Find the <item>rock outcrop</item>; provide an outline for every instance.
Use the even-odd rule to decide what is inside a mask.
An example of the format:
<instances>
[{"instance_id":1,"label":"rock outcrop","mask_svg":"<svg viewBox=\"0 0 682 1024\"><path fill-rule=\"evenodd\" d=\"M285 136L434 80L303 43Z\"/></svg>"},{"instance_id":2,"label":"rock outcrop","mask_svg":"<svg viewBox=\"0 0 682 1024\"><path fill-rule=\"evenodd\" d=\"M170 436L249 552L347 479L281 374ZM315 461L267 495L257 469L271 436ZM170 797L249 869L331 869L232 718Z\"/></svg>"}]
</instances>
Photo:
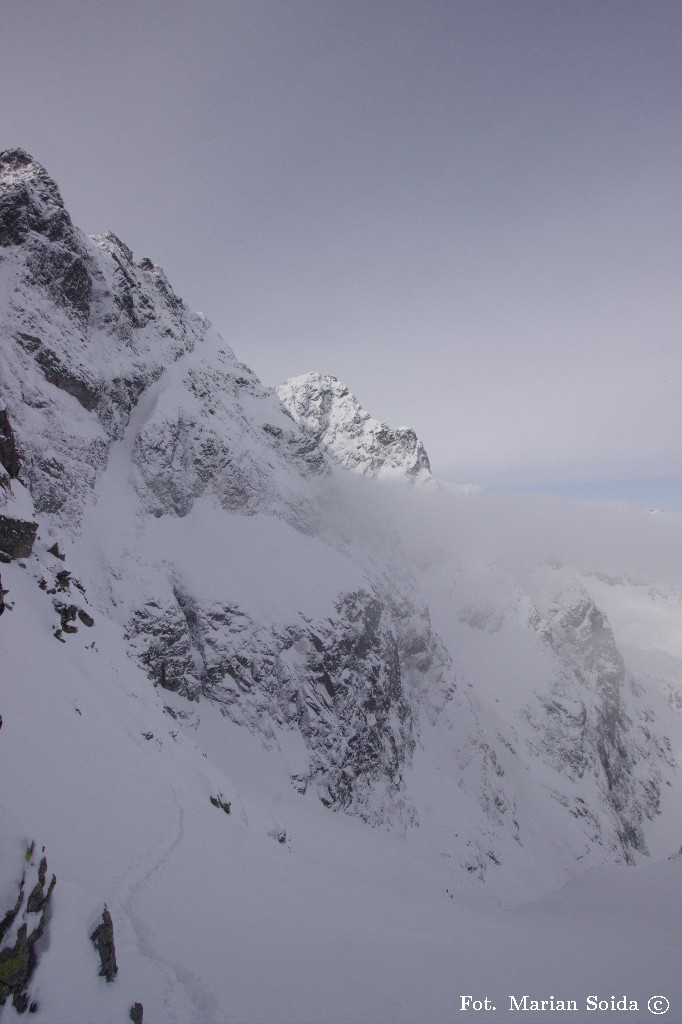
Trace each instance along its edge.
<instances>
[{"instance_id":1,"label":"rock outcrop","mask_svg":"<svg viewBox=\"0 0 682 1024\"><path fill-rule=\"evenodd\" d=\"M0 551L6 554L10 559L27 558L31 553L39 525L34 520L34 509L30 496L18 479L20 470L20 461L7 410L0 407Z\"/></svg>"},{"instance_id":2,"label":"rock outcrop","mask_svg":"<svg viewBox=\"0 0 682 1024\"><path fill-rule=\"evenodd\" d=\"M26 852L25 861L14 905L5 912L0 924L0 1007L11 997L13 1007L19 1013L37 1010L37 1003L29 1000L28 987L38 962L37 943L46 930L48 909L56 882L54 874L46 887L47 875L47 860L43 851L37 864L34 855L35 843ZM35 876L34 885L29 885ZM28 897L25 891L30 887Z\"/></svg>"},{"instance_id":3,"label":"rock outcrop","mask_svg":"<svg viewBox=\"0 0 682 1024\"><path fill-rule=\"evenodd\" d=\"M100 958L100 964L99 975L110 983L114 981L118 971L116 959L112 918L108 909L105 905L100 922L91 934L90 939L98 953Z\"/></svg>"}]
</instances>

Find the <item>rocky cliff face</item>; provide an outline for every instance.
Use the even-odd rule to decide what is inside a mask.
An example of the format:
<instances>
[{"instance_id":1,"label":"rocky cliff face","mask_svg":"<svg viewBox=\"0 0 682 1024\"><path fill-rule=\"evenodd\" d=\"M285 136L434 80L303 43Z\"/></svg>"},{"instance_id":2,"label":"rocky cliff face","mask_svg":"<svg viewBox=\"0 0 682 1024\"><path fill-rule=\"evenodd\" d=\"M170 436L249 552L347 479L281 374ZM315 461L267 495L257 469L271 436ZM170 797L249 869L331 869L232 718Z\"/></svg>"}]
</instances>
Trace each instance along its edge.
<instances>
[{"instance_id":1,"label":"rocky cliff face","mask_svg":"<svg viewBox=\"0 0 682 1024\"><path fill-rule=\"evenodd\" d=\"M134 264L131 251L110 233L90 240L72 224L57 187L45 170L21 149L0 153L0 262L5 300L0 354L4 396L19 442L24 481L29 485L38 511L71 528L77 525L96 478L106 464L111 441L119 438L139 397L163 371L207 332L206 319L188 310L170 288L162 271L146 259Z\"/></svg>"},{"instance_id":2,"label":"rocky cliff face","mask_svg":"<svg viewBox=\"0 0 682 1024\"><path fill-rule=\"evenodd\" d=\"M335 461L346 467L373 476L399 474L414 480L431 480L429 460L424 447L412 429L405 427L392 428L373 418L361 406L346 386L333 376L311 373L290 379L276 389L278 396L293 418Z\"/></svg>"},{"instance_id":3,"label":"rocky cliff face","mask_svg":"<svg viewBox=\"0 0 682 1024\"><path fill-rule=\"evenodd\" d=\"M420 709L418 696L426 674L439 684L451 675L451 662L440 640L432 633L427 611L403 599L401 604L377 587L340 594L326 617L292 616L287 622L260 622L236 604L208 603L199 595L176 589L173 603L159 607L155 601L134 613L127 629L131 648L155 684L195 700L205 698L218 704L224 716L262 736L265 743L276 742L278 731L299 731L308 751L308 766L291 778L300 793L313 786L324 805L353 812L369 822L405 825L417 816L404 782L416 740Z\"/></svg>"},{"instance_id":4,"label":"rocky cliff face","mask_svg":"<svg viewBox=\"0 0 682 1024\"><path fill-rule=\"evenodd\" d=\"M622 848L628 861L635 851L647 852L643 824L658 813L662 779L661 764L673 764L669 743L652 735L648 727L649 714L640 701L636 683L625 667L610 624L583 586L573 580L559 592L554 592L532 618L531 624L558 659L559 665L548 690L538 701L545 715L534 714L543 755L555 765L563 778L573 781L594 778L602 801L614 811L616 835L605 837L583 795L574 795L566 805L572 815L582 818L597 842L605 841L617 849Z\"/></svg>"},{"instance_id":5,"label":"rocky cliff face","mask_svg":"<svg viewBox=\"0 0 682 1024\"><path fill-rule=\"evenodd\" d=\"M188 309L150 259L138 260L113 234L87 238L73 226L54 181L26 153L18 150L0 154L0 286L6 299L0 324L0 453L3 463L0 498L26 503L26 524L35 514L45 537L36 558L46 558L47 543L64 536L97 610L121 635L152 685L187 699L186 721L197 727L204 701L275 749L297 736L305 752L304 764L290 773L293 787L373 824L414 829L434 811L430 788L442 793L438 815L450 824L450 858L481 879L505 864L507 844L552 844L536 827L545 810L559 818L565 871L580 858L628 858L645 849L644 823L655 814L670 755L594 601L566 572L553 577L550 594L537 569L494 581L494 601L475 602L470 595L489 570L464 578L453 563L434 625L430 577L444 566L410 559L400 527L379 504L359 507L365 493L347 485L347 470L404 481L432 482L426 450L412 431L375 421L337 379L309 373L270 391L233 354L202 315ZM57 639L67 641L79 608L63 600ZM431 766L428 786L419 780L424 763ZM523 778L538 779L529 797Z\"/></svg>"}]
</instances>

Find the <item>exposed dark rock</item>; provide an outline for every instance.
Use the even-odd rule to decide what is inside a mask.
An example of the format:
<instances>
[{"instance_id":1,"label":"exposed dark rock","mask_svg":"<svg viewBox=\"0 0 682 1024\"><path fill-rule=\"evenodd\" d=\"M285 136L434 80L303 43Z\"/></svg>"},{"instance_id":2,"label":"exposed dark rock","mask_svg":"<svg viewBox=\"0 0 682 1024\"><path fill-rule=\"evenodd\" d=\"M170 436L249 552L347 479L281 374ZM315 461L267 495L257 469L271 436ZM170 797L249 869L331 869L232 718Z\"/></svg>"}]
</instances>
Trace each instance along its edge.
<instances>
[{"instance_id":1,"label":"exposed dark rock","mask_svg":"<svg viewBox=\"0 0 682 1024\"><path fill-rule=\"evenodd\" d=\"M51 882L46 892L44 891L47 869L47 861L45 855L40 860L38 881L29 895L27 902L27 912L32 913L40 912L50 899L53 890L56 883L56 877L53 875Z\"/></svg>"},{"instance_id":2,"label":"exposed dark rock","mask_svg":"<svg viewBox=\"0 0 682 1024\"><path fill-rule=\"evenodd\" d=\"M110 231L94 237L94 241L110 258L113 265L113 278L108 278L112 286L106 309L99 308L95 313L98 323L112 329L121 340L130 340L134 332L157 319L160 307L171 316L166 322L164 336L167 341L182 343L184 334L183 316L188 312L182 300L174 293L161 269L148 260L135 265L131 250Z\"/></svg>"},{"instance_id":3,"label":"exposed dark rock","mask_svg":"<svg viewBox=\"0 0 682 1024\"><path fill-rule=\"evenodd\" d=\"M18 894L14 904L4 915L0 922L0 944L13 923L22 906L26 877L26 868L24 868L18 887ZM32 854L34 846L32 845L26 852L27 864Z\"/></svg>"},{"instance_id":4,"label":"exposed dark rock","mask_svg":"<svg viewBox=\"0 0 682 1024\"><path fill-rule=\"evenodd\" d=\"M34 161L30 155L20 148L0 153L0 174L12 175L0 199L0 246L18 245L26 240L30 232L35 232L54 242L64 242L74 229L56 184L42 167Z\"/></svg>"},{"instance_id":5,"label":"exposed dark rock","mask_svg":"<svg viewBox=\"0 0 682 1024\"><path fill-rule=\"evenodd\" d=\"M90 306L92 283L87 266L85 254L74 236L67 244L56 246L50 241L35 240L26 264L33 280L37 285L46 289L57 305L63 306L69 315L78 323L84 326L87 322Z\"/></svg>"},{"instance_id":6,"label":"exposed dark rock","mask_svg":"<svg viewBox=\"0 0 682 1024\"><path fill-rule=\"evenodd\" d=\"M15 942L0 949L0 1007L11 997L13 1006L18 1013L24 1013L29 1007L28 986L38 961L36 944L44 933L50 901L56 882L54 874L46 892L44 891L47 869L47 860L43 855L38 870L38 879L24 905L24 895L27 872L34 867L32 860L34 844L27 851L17 898L13 906L0 921L0 944L21 913L23 919L17 930Z\"/></svg>"},{"instance_id":7,"label":"exposed dark rock","mask_svg":"<svg viewBox=\"0 0 682 1024\"><path fill-rule=\"evenodd\" d=\"M0 515L0 562L7 564L16 558L24 558L31 554L33 544L37 531L37 524L10 516ZM6 409L0 409L0 495L3 495L3 507L8 500L11 511L12 489L12 480L17 480L20 469L20 461L14 435ZM0 588L0 614L4 609L3 595Z\"/></svg>"},{"instance_id":8,"label":"exposed dark rock","mask_svg":"<svg viewBox=\"0 0 682 1024\"><path fill-rule=\"evenodd\" d=\"M220 793L217 797L211 796L210 801L212 805L223 810L227 814L229 815L231 810L231 803L224 801Z\"/></svg>"},{"instance_id":9,"label":"exposed dark rock","mask_svg":"<svg viewBox=\"0 0 682 1024\"><path fill-rule=\"evenodd\" d=\"M94 618L82 609L78 609L78 617L83 624L87 627L92 627L94 624Z\"/></svg>"},{"instance_id":10,"label":"exposed dark rock","mask_svg":"<svg viewBox=\"0 0 682 1024\"><path fill-rule=\"evenodd\" d=\"M85 323L89 312L91 281L87 266L87 254L66 210L57 186L44 169L21 149L0 153L0 175L3 179L3 190L0 196L0 246L12 246L30 242L26 265L30 280L46 289L57 304L65 307L69 315L81 323Z\"/></svg>"},{"instance_id":11,"label":"exposed dark rock","mask_svg":"<svg viewBox=\"0 0 682 1024\"><path fill-rule=\"evenodd\" d=\"M128 626L126 635L129 639L142 638L142 643L139 652L140 660L155 684L173 692L181 692L190 699L194 699L200 693L201 685L195 673L194 660L185 617L177 606L164 609L148 605L136 612Z\"/></svg>"},{"instance_id":12,"label":"exposed dark rock","mask_svg":"<svg viewBox=\"0 0 682 1024\"><path fill-rule=\"evenodd\" d=\"M96 409L99 403L101 392L101 386L91 374L74 365L66 363L57 353L38 337L17 331L16 339L20 346L32 355L47 381L75 398L88 411Z\"/></svg>"},{"instance_id":13,"label":"exposed dark rock","mask_svg":"<svg viewBox=\"0 0 682 1024\"><path fill-rule=\"evenodd\" d=\"M65 554L61 550L57 541L53 546L48 549L48 553L61 560L61 561L65 561Z\"/></svg>"},{"instance_id":14,"label":"exposed dark rock","mask_svg":"<svg viewBox=\"0 0 682 1024\"><path fill-rule=\"evenodd\" d=\"M89 937L99 954L101 963L99 975L105 978L107 982L113 982L118 972L116 960L113 930L113 924L110 913L105 904L101 922Z\"/></svg>"},{"instance_id":15,"label":"exposed dark rock","mask_svg":"<svg viewBox=\"0 0 682 1024\"><path fill-rule=\"evenodd\" d=\"M0 515L0 549L9 555L12 559L25 558L31 555L38 528L38 524L34 522L29 522Z\"/></svg>"},{"instance_id":16,"label":"exposed dark rock","mask_svg":"<svg viewBox=\"0 0 682 1024\"><path fill-rule=\"evenodd\" d=\"M53 602L54 607L60 617L60 629L64 632L69 633L73 633L77 632L77 626L71 625L75 620L79 610L77 606L73 604L67 604L62 602L55 598Z\"/></svg>"},{"instance_id":17,"label":"exposed dark rock","mask_svg":"<svg viewBox=\"0 0 682 1024\"><path fill-rule=\"evenodd\" d=\"M133 1024L143 1024L143 1004L136 1002L130 1007L129 1016Z\"/></svg>"},{"instance_id":18,"label":"exposed dark rock","mask_svg":"<svg viewBox=\"0 0 682 1024\"><path fill-rule=\"evenodd\" d=\"M0 463L7 471L10 479L17 479L19 475L20 465L20 461L13 432L10 422L8 413L6 409L0 409Z\"/></svg>"}]
</instances>

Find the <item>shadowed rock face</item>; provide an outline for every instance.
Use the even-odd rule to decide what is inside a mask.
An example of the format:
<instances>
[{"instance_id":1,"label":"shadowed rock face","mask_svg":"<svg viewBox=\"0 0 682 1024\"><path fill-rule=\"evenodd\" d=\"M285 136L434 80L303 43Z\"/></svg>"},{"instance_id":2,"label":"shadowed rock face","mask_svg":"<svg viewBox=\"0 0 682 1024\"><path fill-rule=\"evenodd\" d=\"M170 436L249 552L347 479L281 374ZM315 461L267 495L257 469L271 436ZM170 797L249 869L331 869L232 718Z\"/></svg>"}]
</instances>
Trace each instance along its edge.
<instances>
[{"instance_id":1,"label":"shadowed rock face","mask_svg":"<svg viewBox=\"0 0 682 1024\"><path fill-rule=\"evenodd\" d=\"M12 428L7 410L0 410L0 550L13 559L27 557L31 554L38 527L37 523L25 517L26 502L17 503L12 489L23 490L18 481L21 466Z\"/></svg>"},{"instance_id":2,"label":"shadowed rock face","mask_svg":"<svg viewBox=\"0 0 682 1024\"><path fill-rule=\"evenodd\" d=\"M73 226L57 186L44 169L38 164L22 148L0 152L0 174L7 183L0 198L0 246L21 245L32 231L45 237L48 241L56 243L72 243Z\"/></svg>"},{"instance_id":3,"label":"shadowed rock face","mask_svg":"<svg viewBox=\"0 0 682 1024\"><path fill-rule=\"evenodd\" d=\"M6 409L0 409L0 464L6 469L10 479L17 479L19 475L20 461L13 432L10 424L9 417Z\"/></svg>"},{"instance_id":4,"label":"shadowed rock face","mask_svg":"<svg viewBox=\"0 0 682 1024\"><path fill-rule=\"evenodd\" d=\"M18 331L15 336L18 344L26 353L31 355L40 369L46 381L73 397L88 411L96 409L100 398L100 387L92 374L87 372L78 373L39 337Z\"/></svg>"},{"instance_id":5,"label":"shadowed rock face","mask_svg":"<svg viewBox=\"0 0 682 1024\"><path fill-rule=\"evenodd\" d=\"M38 524L33 522L25 522L0 515L0 550L3 551L13 559L30 557L38 528Z\"/></svg>"},{"instance_id":6,"label":"shadowed rock face","mask_svg":"<svg viewBox=\"0 0 682 1024\"><path fill-rule=\"evenodd\" d=\"M87 267L87 252L72 223L56 185L43 168L21 149L6 151L0 154L0 178L4 183L0 201L0 246L6 247L22 245L30 241L27 269L33 282L43 288L79 322L85 323L88 317L91 289L91 283Z\"/></svg>"}]
</instances>

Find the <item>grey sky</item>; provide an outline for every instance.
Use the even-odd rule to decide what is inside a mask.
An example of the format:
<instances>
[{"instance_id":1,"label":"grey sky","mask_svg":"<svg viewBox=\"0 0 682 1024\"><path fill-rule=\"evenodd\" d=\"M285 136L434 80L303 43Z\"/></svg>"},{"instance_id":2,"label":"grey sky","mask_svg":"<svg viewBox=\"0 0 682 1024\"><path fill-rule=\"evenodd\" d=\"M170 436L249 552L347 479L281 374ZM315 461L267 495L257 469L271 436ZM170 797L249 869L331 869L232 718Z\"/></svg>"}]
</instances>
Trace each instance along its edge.
<instances>
[{"instance_id":1,"label":"grey sky","mask_svg":"<svg viewBox=\"0 0 682 1024\"><path fill-rule=\"evenodd\" d=\"M682 5L676 2L513 0L466 2L148 2L0 1L0 145L26 147L58 181L75 222L89 233L112 229L140 256L159 262L185 301L205 312L239 355L269 384L313 369L343 378L372 415L417 429L438 474L455 480L514 485L679 476L681 459L682 301Z\"/></svg>"}]
</instances>

